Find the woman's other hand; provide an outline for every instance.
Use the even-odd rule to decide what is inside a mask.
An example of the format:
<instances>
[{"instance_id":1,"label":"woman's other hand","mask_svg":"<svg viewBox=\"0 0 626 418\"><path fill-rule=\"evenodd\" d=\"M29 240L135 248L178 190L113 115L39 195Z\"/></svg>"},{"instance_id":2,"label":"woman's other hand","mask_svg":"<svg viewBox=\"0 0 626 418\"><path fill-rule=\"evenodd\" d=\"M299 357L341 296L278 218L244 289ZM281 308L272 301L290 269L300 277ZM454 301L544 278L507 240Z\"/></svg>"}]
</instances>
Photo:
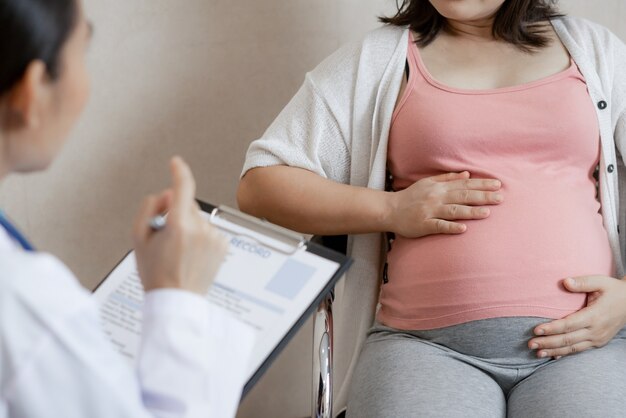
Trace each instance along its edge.
<instances>
[{"instance_id":1,"label":"woman's other hand","mask_svg":"<svg viewBox=\"0 0 626 418\"><path fill-rule=\"evenodd\" d=\"M449 173L422 179L402 191L389 194L388 217L387 215L388 230L408 238L416 238L433 234L459 234L465 232L467 225L455 221L464 220L475 220L487 218L491 212L486 205L497 205L503 201L503 195L499 191L501 187L501 181L494 179L471 179L469 173L466 171L461 173Z\"/></svg>"},{"instance_id":2,"label":"woman's other hand","mask_svg":"<svg viewBox=\"0 0 626 418\"><path fill-rule=\"evenodd\" d=\"M569 292L588 293L587 306L580 310L564 318L537 326L533 332L538 336L529 340L529 348L536 349L538 357L553 357L557 358L586 350L590 348L605 346L626 324L626 281L604 276L585 276L565 279L563 284Z\"/></svg>"},{"instance_id":3,"label":"woman's other hand","mask_svg":"<svg viewBox=\"0 0 626 418\"><path fill-rule=\"evenodd\" d=\"M162 288L171 288L187 290L200 294L206 294L227 252L227 240L202 217L198 206L194 199L195 193L195 182L189 167L181 158L176 157L171 160L172 188L146 198L136 218L133 235L139 273L146 291ZM166 226L158 232L153 231L149 225L152 218L162 213L168 213Z\"/></svg>"}]
</instances>

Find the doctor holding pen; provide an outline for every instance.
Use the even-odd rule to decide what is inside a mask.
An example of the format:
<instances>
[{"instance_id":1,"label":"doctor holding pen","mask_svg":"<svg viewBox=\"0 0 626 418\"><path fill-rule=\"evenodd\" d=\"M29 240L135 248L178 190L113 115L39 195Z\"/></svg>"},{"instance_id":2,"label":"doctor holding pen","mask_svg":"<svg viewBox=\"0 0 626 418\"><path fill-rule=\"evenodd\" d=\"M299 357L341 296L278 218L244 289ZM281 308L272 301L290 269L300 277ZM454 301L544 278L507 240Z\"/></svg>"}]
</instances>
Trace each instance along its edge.
<instances>
[{"instance_id":1,"label":"doctor holding pen","mask_svg":"<svg viewBox=\"0 0 626 418\"><path fill-rule=\"evenodd\" d=\"M170 189L146 199L138 215L133 232L139 271L146 293L143 311L143 338L135 374L114 349L101 330L96 305L69 270L54 257L37 251L2 212L0 218L0 417L61 417L66 418L129 417L234 417L245 378L246 369L254 338L252 331L209 304L204 297L226 252L227 242L201 216L194 201L195 183L188 166L178 157L171 161L172 185ZM44 170L51 164L85 104L89 91L85 57L92 30L84 16L80 0L0 0L0 179L12 173L27 173ZM152 217L169 211L168 222L163 230L154 233L149 224ZM217 366L230 372L217 375Z\"/></svg>"}]
</instances>

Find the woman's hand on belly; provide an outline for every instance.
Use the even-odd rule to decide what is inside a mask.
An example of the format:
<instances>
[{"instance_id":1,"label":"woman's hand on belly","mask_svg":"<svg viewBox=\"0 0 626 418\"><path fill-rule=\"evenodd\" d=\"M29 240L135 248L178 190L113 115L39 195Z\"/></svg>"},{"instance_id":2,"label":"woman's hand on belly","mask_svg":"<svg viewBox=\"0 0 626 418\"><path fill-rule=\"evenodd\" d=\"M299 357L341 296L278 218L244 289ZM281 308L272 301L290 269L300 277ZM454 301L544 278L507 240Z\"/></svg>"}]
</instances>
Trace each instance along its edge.
<instances>
[{"instance_id":1,"label":"woman's hand on belly","mask_svg":"<svg viewBox=\"0 0 626 418\"><path fill-rule=\"evenodd\" d=\"M534 331L536 335L544 335L539 337L532 338L529 342L529 348L536 349L538 357L553 357L557 358L607 344L626 324L626 278L621 280L605 276L584 276L576 278L564 280L564 285L569 292L588 293L588 298L586 307L564 318L537 326Z\"/></svg>"},{"instance_id":2,"label":"woman's hand on belly","mask_svg":"<svg viewBox=\"0 0 626 418\"><path fill-rule=\"evenodd\" d=\"M496 205L503 201L503 196L499 191L502 186L500 180L490 179L471 179L468 172L449 173L422 179L402 191L389 194L389 198L387 214L387 230L408 238L417 238L428 235L437 234L459 234L465 232L466 225L454 221L463 220L475 220L487 218L490 213L489 209L481 206Z\"/></svg>"}]
</instances>

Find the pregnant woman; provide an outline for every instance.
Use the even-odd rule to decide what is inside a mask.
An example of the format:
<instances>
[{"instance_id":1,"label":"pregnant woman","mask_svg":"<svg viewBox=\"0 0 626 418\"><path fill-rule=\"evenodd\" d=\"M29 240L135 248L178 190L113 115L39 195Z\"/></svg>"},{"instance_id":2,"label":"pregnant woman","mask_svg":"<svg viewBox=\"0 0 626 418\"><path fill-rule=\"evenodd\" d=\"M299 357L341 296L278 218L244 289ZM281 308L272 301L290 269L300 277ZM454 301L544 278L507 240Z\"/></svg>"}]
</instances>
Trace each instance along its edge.
<instances>
[{"instance_id":1,"label":"pregnant woman","mask_svg":"<svg viewBox=\"0 0 626 418\"><path fill-rule=\"evenodd\" d=\"M624 241L617 224L624 224L624 149L626 138L626 46L609 31L588 21L560 16L554 2L538 0L406 0L395 16L382 19L387 25L369 34L364 40L340 50L307 75L305 84L263 137L250 146L239 191L240 206L247 211L304 232L329 235L351 233L348 249L357 266L339 291L336 368L341 385L336 405L353 417L619 417L626 408L626 342L621 331L626 323L626 285L624 277ZM378 296L376 320L372 319L374 294Z\"/></svg>"}]
</instances>

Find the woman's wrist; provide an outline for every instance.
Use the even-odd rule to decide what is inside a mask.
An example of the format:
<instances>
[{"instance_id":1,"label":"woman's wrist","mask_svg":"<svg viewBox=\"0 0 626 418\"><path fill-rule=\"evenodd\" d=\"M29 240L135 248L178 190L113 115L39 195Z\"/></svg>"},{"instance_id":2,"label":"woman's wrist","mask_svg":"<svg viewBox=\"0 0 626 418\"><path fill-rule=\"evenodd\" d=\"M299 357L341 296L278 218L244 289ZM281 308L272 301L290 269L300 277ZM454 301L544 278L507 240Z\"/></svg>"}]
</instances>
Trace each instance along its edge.
<instances>
[{"instance_id":1,"label":"woman's wrist","mask_svg":"<svg viewBox=\"0 0 626 418\"><path fill-rule=\"evenodd\" d=\"M370 193L369 200L365 207L369 208L371 211L368 223L371 227L371 232L394 232L393 217L396 206L396 193L381 191L375 191L370 189Z\"/></svg>"}]
</instances>

